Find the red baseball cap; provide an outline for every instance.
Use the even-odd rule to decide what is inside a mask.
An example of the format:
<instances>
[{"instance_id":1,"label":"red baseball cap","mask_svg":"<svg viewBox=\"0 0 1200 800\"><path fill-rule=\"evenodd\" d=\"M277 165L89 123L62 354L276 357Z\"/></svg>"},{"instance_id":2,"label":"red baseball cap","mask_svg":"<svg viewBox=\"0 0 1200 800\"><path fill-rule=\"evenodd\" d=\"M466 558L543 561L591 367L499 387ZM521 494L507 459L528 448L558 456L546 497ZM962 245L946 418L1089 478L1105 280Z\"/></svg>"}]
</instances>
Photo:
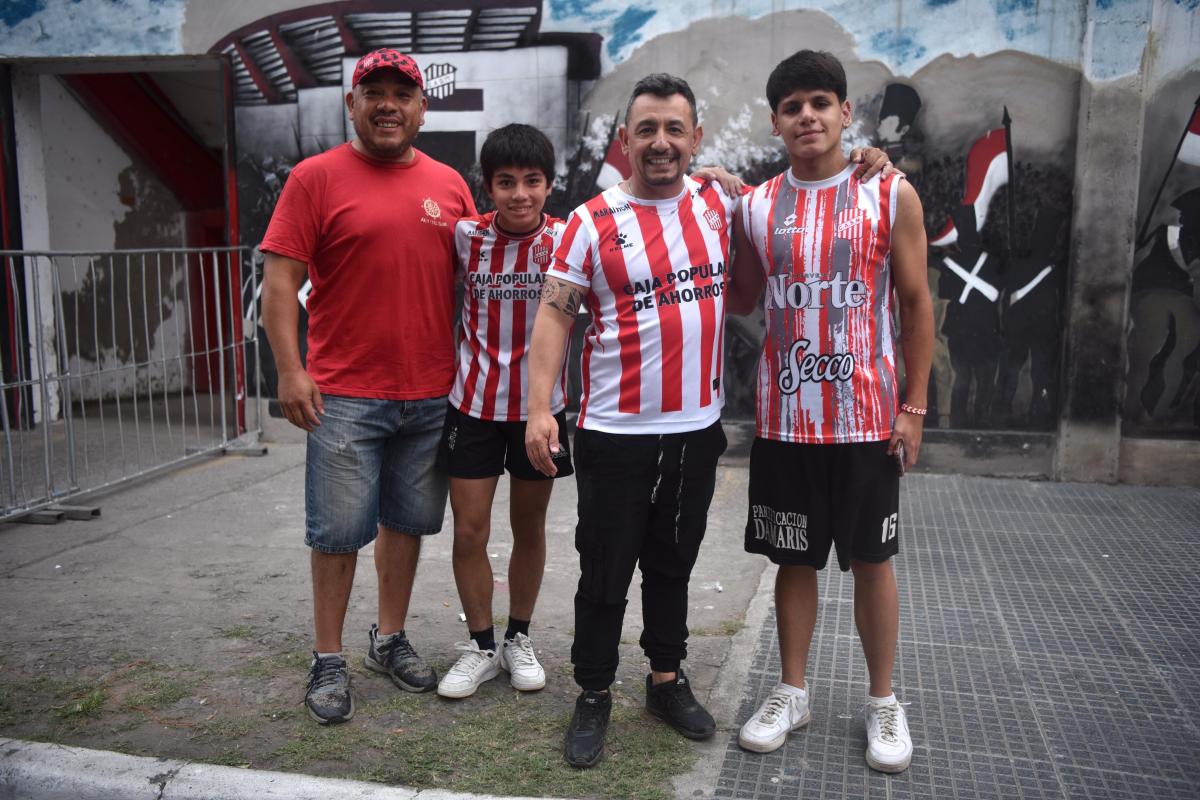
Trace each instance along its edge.
<instances>
[{"instance_id":1,"label":"red baseball cap","mask_svg":"<svg viewBox=\"0 0 1200 800\"><path fill-rule=\"evenodd\" d=\"M366 54L357 62L352 79L352 88L356 86L371 73L381 69L394 69L413 82L423 90L424 86L421 72L415 61L409 56L391 48L380 48Z\"/></svg>"}]
</instances>

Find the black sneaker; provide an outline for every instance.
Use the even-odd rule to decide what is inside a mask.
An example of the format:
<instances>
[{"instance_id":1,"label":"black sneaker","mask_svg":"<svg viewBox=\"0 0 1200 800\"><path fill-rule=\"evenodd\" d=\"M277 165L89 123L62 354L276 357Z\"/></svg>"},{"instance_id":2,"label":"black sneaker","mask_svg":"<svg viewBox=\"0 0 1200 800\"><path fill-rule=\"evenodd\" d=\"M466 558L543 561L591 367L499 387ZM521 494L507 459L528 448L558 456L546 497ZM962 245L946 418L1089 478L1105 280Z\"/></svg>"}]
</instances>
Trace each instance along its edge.
<instances>
[{"instance_id":1,"label":"black sneaker","mask_svg":"<svg viewBox=\"0 0 1200 800\"><path fill-rule=\"evenodd\" d=\"M572 767L585 768L593 766L601 759L611 710L612 697L609 692L601 691L583 690L577 699L574 712L566 732L564 754L566 762Z\"/></svg>"},{"instance_id":2,"label":"black sneaker","mask_svg":"<svg viewBox=\"0 0 1200 800\"><path fill-rule=\"evenodd\" d=\"M675 680L653 685L651 674L646 677L646 709L653 716L665 722L689 739L700 740L709 738L715 733L716 727L714 719L700 704L694 696L684 672L680 669Z\"/></svg>"},{"instance_id":3,"label":"black sneaker","mask_svg":"<svg viewBox=\"0 0 1200 800\"><path fill-rule=\"evenodd\" d=\"M352 718L355 710L353 698L350 689L350 678L345 659L339 655L320 657L314 651L305 698L305 705L310 716L320 724L328 724L346 722Z\"/></svg>"},{"instance_id":4,"label":"black sneaker","mask_svg":"<svg viewBox=\"0 0 1200 800\"><path fill-rule=\"evenodd\" d=\"M416 693L431 691L437 687L438 681L435 671L419 657L406 637L394 636L387 643L379 644L378 625L372 625L369 634L369 651L363 662L368 669L388 675L396 686L404 690Z\"/></svg>"}]
</instances>

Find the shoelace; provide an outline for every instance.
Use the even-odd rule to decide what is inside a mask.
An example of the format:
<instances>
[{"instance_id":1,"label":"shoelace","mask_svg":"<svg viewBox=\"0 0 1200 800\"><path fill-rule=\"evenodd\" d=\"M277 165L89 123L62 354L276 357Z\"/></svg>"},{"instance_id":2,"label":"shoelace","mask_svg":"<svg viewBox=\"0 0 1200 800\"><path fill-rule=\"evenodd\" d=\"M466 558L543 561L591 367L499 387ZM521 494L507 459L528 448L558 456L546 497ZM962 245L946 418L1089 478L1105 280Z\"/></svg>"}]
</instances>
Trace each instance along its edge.
<instances>
[{"instance_id":1,"label":"shoelace","mask_svg":"<svg viewBox=\"0 0 1200 800\"><path fill-rule=\"evenodd\" d=\"M310 691L334 686L343 682L345 675L345 663L342 659L326 658L317 658L311 669L309 684Z\"/></svg>"},{"instance_id":2,"label":"shoelace","mask_svg":"<svg viewBox=\"0 0 1200 800\"><path fill-rule=\"evenodd\" d=\"M537 663L531 640L527 637L519 635L512 640L513 644L509 646L509 656L515 666L519 668L526 667L534 667Z\"/></svg>"},{"instance_id":3,"label":"shoelace","mask_svg":"<svg viewBox=\"0 0 1200 800\"><path fill-rule=\"evenodd\" d=\"M378 646L378 650L385 663L400 663L404 661L418 658L414 648L406 637L397 637L386 643Z\"/></svg>"},{"instance_id":4,"label":"shoelace","mask_svg":"<svg viewBox=\"0 0 1200 800\"><path fill-rule=\"evenodd\" d=\"M456 643L456 649L463 653L448 672L458 675L469 675L477 669L483 661L488 660L485 654L474 642L466 643Z\"/></svg>"},{"instance_id":5,"label":"shoelace","mask_svg":"<svg viewBox=\"0 0 1200 800\"><path fill-rule=\"evenodd\" d=\"M898 741L899 713L899 705L887 705L875 709L877 716L881 737L886 741L893 742Z\"/></svg>"},{"instance_id":6,"label":"shoelace","mask_svg":"<svg viewBox=\"0 0 1200 800\"><path fill-rule=\"evenodd\" d=\"M763 724L768 725L774 724L787 708L790 701L790 696L782 693L771 694L764 706L763 712L759 719Z\"/></svg>"}]
</instances>

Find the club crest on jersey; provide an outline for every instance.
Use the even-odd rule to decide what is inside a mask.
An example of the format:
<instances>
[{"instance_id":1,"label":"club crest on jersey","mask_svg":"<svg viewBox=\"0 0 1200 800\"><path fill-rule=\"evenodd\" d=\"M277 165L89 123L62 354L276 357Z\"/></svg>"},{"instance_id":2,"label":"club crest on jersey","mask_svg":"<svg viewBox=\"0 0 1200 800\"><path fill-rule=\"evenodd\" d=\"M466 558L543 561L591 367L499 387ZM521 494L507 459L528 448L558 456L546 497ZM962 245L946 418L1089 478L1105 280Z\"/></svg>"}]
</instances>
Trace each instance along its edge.
<instances>
[{"instance_id":1,"label":"club crest on jersey","mask_svg":"<svg viewBox=\"0 0 1200 800\"><path fill-rule=\"evenodd\" d=\"M856 207L838 212L835 218L835 236L843 236L846 234L850 234L854 236L861 234L861 227L864 221L867 219L866 214Z\"/></svg>"},{"instance_id":2,"label":"club crest on jersey","mask_svg":"<svg viewBox=\"0 0 1200 800\"><path fill-rule=\"evenodd\" d=\"M531 254L533 262L539 265L544 266L550 263L550 249L547 245L536 244L531 249Z\"/></svg>"},{"instance_id":3,"label":"club crest on jersey","mask_svg":"<svg viewBox=\"0 0 1200 800\"><path fill-rule=\"evenodd\" d=\"M724 220L722 215L714 209L709 208L705 211L703 216L711 229L718 232L722 230L724 226Z\"/></svg>"}]
</instances>

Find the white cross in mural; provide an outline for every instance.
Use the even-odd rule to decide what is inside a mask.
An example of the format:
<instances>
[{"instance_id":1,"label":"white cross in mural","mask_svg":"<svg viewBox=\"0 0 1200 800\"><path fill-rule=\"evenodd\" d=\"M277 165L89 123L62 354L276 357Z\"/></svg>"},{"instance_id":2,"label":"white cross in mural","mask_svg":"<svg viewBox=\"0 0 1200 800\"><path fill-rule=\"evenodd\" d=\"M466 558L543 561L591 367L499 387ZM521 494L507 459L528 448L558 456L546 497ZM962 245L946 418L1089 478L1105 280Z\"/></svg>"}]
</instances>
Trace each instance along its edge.
<instances>
[{"instance_id":1,"label":"white cross in mural","mask_svg":"<svg viewBox=\"0 0 1200 800\"><path fill-rule=\"evenodd\" d=\"M980 292L991 302L996 302L999 292L995 287L979 276L979 272L987 259L987 253L981 253L973 268L969 273L949 257L943 259L944 264L964 281L964 287L959 298L959 304L965 304L970 292L974 289Z\"/></svg>"}]
</instances>

